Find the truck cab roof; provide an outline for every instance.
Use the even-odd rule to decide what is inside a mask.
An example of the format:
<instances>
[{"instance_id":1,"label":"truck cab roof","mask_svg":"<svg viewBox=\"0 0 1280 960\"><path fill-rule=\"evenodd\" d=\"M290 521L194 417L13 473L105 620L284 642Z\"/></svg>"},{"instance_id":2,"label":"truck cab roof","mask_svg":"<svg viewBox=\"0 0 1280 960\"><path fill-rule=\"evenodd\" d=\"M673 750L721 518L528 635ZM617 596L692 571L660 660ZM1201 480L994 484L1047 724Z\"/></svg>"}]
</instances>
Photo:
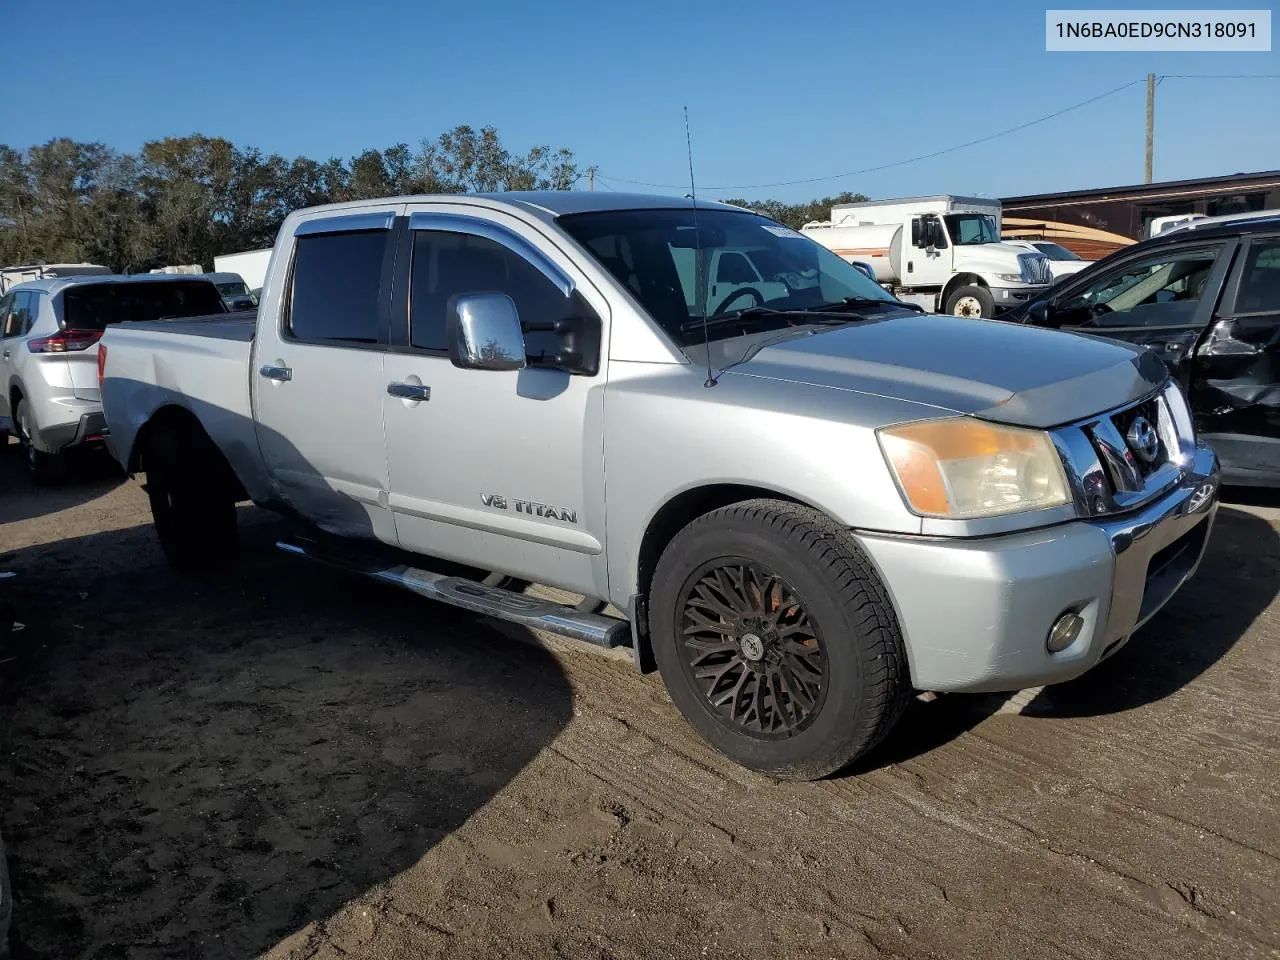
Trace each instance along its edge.
<instances>
[{"instance_id":1,"label":"truck cab roof","mask_svg":"<svg viewBox=\"0 0 1280 960\"><path fill-rule=\"evenodd\" d=\"M381 198L312 207L297 211L294 215L299 217L323 213L355 212L402 203L471 203L497 209L515 209L543 220L553 220L560 216L571 214L643 209L694 209L694 203L690 198L664 195L594 191L511 191L507 192L456 194L428 194ZM745 208L710 200L698 200L697 209L717 209L746 212Z\"/></svg>"}]
</instances>

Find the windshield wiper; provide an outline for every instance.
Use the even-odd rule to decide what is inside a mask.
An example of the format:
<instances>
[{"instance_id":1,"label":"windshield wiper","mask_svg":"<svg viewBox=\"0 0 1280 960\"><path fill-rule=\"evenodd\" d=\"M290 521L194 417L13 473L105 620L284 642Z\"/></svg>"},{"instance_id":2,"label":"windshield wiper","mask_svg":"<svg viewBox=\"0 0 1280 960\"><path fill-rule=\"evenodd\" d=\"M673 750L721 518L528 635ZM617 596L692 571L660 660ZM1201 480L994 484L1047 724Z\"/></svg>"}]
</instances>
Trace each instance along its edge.
<instances>
[{"instance_id":1,"label":"windshield wiper","mask_svg":"<svg viewBox=\"0 0 1280 960\"><path fill-rule=\"evenodd\" d=\"M709 328L732 323L762 319L789 319L799 317L808 318L809 322L829 325L849 322L850 318L837 318L832 316L830 312L819 309L778 309L759 306L752 306L741 310L705 319L690 320L682 324L679 329L683 334L702 329L704 325Z\"/></svg>"},{"instance_id":2,"label":"windshield wiper","mask_svg":"<svg viewBox=\"0 0 1280 960\"><path fill-rule=\"evenodd\" d=\"M895 298L891 300L859 296L848 296L837 302L822 305L810 309L823 312L837 312L869 306L884 307L882 306L903 307L921 313L926 312L923 308L916 304L898 300Z\"/></svg>"}]
</instances>

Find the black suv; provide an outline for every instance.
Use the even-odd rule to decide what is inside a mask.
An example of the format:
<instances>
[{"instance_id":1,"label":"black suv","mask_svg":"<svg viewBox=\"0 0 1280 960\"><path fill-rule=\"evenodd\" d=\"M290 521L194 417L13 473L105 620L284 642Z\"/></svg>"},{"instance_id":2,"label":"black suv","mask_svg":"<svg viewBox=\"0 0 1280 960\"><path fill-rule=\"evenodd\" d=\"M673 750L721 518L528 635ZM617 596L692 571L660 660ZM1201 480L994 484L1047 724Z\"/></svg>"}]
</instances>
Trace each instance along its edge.
<instances>
[{"instance_id":1,"label":"black suv","mask_svg":"<svg viewBox=\"0 0 1280 960\"><path fill-rule=\"evenodd\" d=\"M1125 340L1158 352L1181 382L1189 400L1200 436L1216 449L1222 464L1224 482L1252 486L1280 486L1280 211L1274 216L1258 216L1178 229L1125 248L1060 281L1042 295L1003 314L1000 319Z\"/></svg>"}]
</instances>

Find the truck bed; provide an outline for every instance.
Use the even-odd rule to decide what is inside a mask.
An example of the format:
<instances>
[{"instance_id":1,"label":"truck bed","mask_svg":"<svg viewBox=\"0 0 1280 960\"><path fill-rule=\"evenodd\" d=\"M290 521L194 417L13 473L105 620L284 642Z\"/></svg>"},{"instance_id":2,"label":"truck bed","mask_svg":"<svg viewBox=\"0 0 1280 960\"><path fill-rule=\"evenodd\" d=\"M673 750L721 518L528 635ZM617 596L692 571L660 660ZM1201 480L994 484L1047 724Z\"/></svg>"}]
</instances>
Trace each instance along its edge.
<instances>
[{"instance_id":1,"label":"truck bed","mask_svg":"<svg viewBox=\"0 0 1280 960\"><path fill-rule=\"evenodd\" d=\"M257 310L245 310L229 314L223 313L155 321L132 321L114 325L117 329L140 330L151 330L166 333L216 338L250 343L255 338Z\"/></svg>"},{"instance_id":2,"label":"truck bed","mask_svg":"<svg viewBox=\"0 0 1280 960\"><path fill-rule=\"evenodd\" d=\"M196 417L215 445L223 452L242 483L255 499L265 494L265 487L250 399L250 369L255 332L256 310L156 321L128 321L109 325L100 344L107 350L102 397L109 432L106 442L119 461L129 463L139 428L164 407L179 407Z\"/></svg>"}]
</instances>

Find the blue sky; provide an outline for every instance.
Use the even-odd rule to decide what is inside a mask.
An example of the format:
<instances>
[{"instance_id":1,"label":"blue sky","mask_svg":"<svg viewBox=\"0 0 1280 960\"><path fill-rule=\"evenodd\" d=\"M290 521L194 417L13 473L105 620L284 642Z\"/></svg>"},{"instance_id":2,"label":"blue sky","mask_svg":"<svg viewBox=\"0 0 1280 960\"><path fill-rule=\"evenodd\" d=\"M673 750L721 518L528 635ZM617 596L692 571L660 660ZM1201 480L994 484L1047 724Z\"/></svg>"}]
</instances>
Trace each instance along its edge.
<instances>
[{"instance_id":1,"label":"blue sky","mask_svg":"<svg viewBox=\"0 0 1280 960\"><path fill-rule=\"evenodd\" d=\"M1046 53L1043 3L857 2L850 0L647 0L643 3L381 0L337 3L330 0L220 0L216 3L144 0L61 0L55 24L40 3L23 3L4 17L6 46L37 58L5 75L6 114L0 141L21 147L63 135L133 151L146 139L200 132L287 155L349 156L365 148L417 142L460 123L496 125L508 146L521 150L536 143L570 146L582 164L598 164L604 183L630 190L624 178L670 184L687 182L682 105L691 111L696 177L709 197L713 187L772 183L857 170L966 142L1068 106L1149 73L1280 73L1280 53ZM943 192L996 196L1133 183L1142 179L1145 87L1140 84L1089 106L1020 132L938 158L854 177L729 193L797 200L852 189L877 197ZM1168 80L1157 90L1155 179L1172 179L1280 168L1280 80Z\"/></svg>"}]
</instances>

